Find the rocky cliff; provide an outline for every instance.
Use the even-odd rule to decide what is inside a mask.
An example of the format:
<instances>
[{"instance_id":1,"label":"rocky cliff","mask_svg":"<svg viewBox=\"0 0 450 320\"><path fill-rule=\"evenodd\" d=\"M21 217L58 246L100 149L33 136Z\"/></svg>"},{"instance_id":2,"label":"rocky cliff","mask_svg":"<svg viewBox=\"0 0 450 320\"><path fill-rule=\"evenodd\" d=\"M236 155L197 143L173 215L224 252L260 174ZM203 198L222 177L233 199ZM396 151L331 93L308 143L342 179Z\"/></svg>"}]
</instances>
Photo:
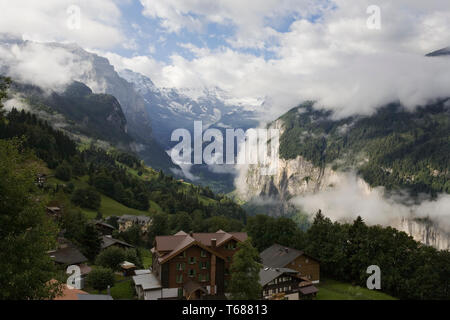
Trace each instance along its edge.
<instances>
[{"instance_id":1,"label":"rocky cliff","mask_svg":"<svg viewBox=\"0 0 450 320\"><path fill-rule=\"evenodd\" d=\"M362 178L357 177L353 180L347 178L347 174L340 171L333 170L330 166L319 167L299 155L294 160L279 159L277 173L271 176L262 174L263 168L259 165L249 165L242 169L236 181L237 192L242 200L250 201L260 199L271 199L288 204L299 204L298 198L302 198L302 205L311 201L311 205L307 205L302 207L309 214L313 214L319 209L328 209L324 213L336 220L348 221L361 214L368 223L388 225L407 233L416 240L440 249L450 249L450 232L441 228L431 219L420 219L416 217L427 213L421 211L420 206L410 207L401 203L396 203L391 199L385 199L381 188L371 188ZM269 127L279 129L283 133L284 129L282 120L277 120ZM358 185L354 187L342 187L349 183ZM276 210L270 214L280 214L279 205ZM347 209L348 216L344 217ZM342 208L337 207L345 203Z\"/></svg>"}]
</instances>

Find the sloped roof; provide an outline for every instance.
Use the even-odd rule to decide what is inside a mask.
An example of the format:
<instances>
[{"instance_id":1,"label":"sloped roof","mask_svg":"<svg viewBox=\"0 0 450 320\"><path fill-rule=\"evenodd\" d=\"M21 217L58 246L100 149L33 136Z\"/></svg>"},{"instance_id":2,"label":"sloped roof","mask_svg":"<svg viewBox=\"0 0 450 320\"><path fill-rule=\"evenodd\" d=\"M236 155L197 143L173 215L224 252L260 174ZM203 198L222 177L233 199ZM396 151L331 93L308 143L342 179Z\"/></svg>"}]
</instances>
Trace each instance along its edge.
<instances>
[{"instance_id":1,"label":"sloped roof","mask_svg":"<svg viewBox=\"0 0 450 320\"><path fill-rule=\"evenodd\" d=\"M290 248L276 244L275 244L263 251L260 255L263 265L274 268L283 268L294 260L298 257L304 255L304 252L302 251Z\"/></svg>"},{"instance_id":2,"label":"sloped roof","mask_svg":"<svg viewBox=\"0 0 450 320\"><path fill-rule=\"evenodd\" d=\"M63 284L62 287L61 295L57 297L56 297L52 300L59 300L57 301L64 300L79 300L79 296L82 295L88 295L88 293L84 291L77 289L69 289L66 284Z\"/></svg>"},{"instance_id":3,"label":"sloped roof","mask_svg":"<svg viewBox=\"0 0 450 320\"><path fill-rule=\"evenodd\" d=\"M134 246L123 241L106 236L103 236L102 239L102 244L101 248L104 249L105 249L113 245L118 244L131 248L134 248Z\"/></svg>"},{"instance_id":4,"label":"sloped roof","mask_svg":"<svg viewBox=\"0 0 450 320\"><path fill-rule=\"evenodd\" d=\"M201 291L205 294L207 294L208 293L206 289L197 282L190 279L185 283L184 283L183 287L187 294L189 295L196 291L200 290Z\"/></svg>"},{"instance_id":5,"label":"sloped roof","mask_svg":"<svg viewBox=\"0 0 450 320\"><path fill-rule=\"evenodd\" d=\"M263 286L264 286L280 276L284 274L289 274L294 275L298 273L298 271L287 268L272 268L264 267L261 271L260 269L259 277L259 281L262 287Z\"/></svg>"},{"instance_id":6,"label":"sloped roof","mask_svg":"<svg viewBox=\"0 0 450 320\"><path fill-rule=\"evenodd\" d=\"M78 249L71 245L67 246L67 247L59 249L55 251L51 251L48 253L52 260L58 263L68 265L74 265L83 263L88 261L88 260Z\"/></svg>"},{"instance_id":7,"label":"sloped roof","mask_svg":"<svg viewBox=\"0 0 450 320\"><path fill-rule=\"evenodd\" d=\"M307 295L317 293L319 291L314 285L310 285L310 286L303 287L298 290L304 295Z\"/></svg>"},{"instance_id":8,"label":"sloped roof","mask_svg":"<svg viewBox=\"0 0 450 320\"><path fill-rule=\"evenodd\" d=\"M136 286L140 285L144 291L149 290L158 289L162 287L161 284L157 278L151 273L146 273L138 275L132 277L133 281L134 282Z\"/></svg>"},{"instance_id":9,"label":"sloped roof","mask_svg":"<svg viewBox=\"0 0 450 320\"><path fill-rule=\"evenodd\" d=\"M248 237L246 233L242 232L227 233L221 230L216 233L194 233L190 235L182 231L178 232L174 235L170 236L157 236L155 239L155 246L152 250L152 252L157 251L161 253L166 253L158 259L162 262L167 260L181 252L190 246L197 245L213 253L217 256L222 258L220 254L216 253L212 247L211 240L216 238L216 245L219 246L231 239L235 239L237 241L245 241Z\"/></svg>"}]
</instances>

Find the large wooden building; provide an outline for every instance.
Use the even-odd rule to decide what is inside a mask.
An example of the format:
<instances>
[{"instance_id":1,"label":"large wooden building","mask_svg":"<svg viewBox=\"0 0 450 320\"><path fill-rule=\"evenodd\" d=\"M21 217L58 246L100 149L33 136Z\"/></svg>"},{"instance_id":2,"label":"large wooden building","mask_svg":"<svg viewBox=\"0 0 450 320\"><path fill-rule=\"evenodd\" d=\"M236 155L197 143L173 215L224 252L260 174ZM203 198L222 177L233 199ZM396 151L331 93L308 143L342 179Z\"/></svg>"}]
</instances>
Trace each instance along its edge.
<instances>
[{"instance_id":1,"label":"large wooden building","mask_svg":"<svg viewBox=\"0 0 450 320\"><path fill-rule=\"evenodd\" d=\"M195 299L207 295L221 295L225 293L225 289L231 276L229 270L234 255L237 249L237 243L247 240L247 234L239 232L235 233L228 233L221 230L215 233L194 233L188 234L182 231L172 236L159 236L155 238L155 245L152 251L153 259L152 274L160 284L160 290L157 294L159 299L163 298L180 298Z\"/></svg>"},{"instance_id":2,"label":"large wooden building","mask_svg":"<svg viewBox=\"0 0 450 320\"><path fill-rule=\"evenodd\" d=\"M320 283L320 265L318 260L308 255L302 251L275 244L263 251L260 255L263 266L271 268L288 268L299 272L299 276L308 280L315 284Z\"/></svg>"}]
</instances>

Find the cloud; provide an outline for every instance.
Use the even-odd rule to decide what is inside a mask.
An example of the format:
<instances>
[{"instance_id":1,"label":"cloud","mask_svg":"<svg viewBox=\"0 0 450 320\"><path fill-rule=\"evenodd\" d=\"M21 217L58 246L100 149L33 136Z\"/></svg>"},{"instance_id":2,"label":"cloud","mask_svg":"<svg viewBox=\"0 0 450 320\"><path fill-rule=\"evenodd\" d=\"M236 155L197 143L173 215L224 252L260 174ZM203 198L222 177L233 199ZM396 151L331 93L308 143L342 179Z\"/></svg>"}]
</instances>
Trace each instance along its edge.
<instances>
[{"instance_id":1,"label":"cloud","mask_svg":"<svg viewBox=\"0 0 450 320\"><path fill-rule=\"evenodd\" d=\"M397 224L401 218L430 218L434 223L445 231L450 233L450 194L440 195L436 200L422 199L421 204L409 203L412 200L406 195L399 194L389 197L386 196L384 188L370 188L366 182L352 173L341 173L339 182L331 189L312 194L307 194L294 198L291 202L311 214L317 212L320 208L325 215L336 221L347 221L354 220L357 216L361 216L368 224L393 225Z\"/></svg>"},{"instance_id":2,"label":"cloud","mask_svg":"<svg viewBox=\"0 0 450 320\"><path fill-rule=\"evenodd\" d=\"M48 0L44 2L31 0L18 0L12 1L0 0L0 11L2 15L0 22L0 32L26 40L45 42L57 41L62 42L75 42L82 46L100 48L107 48L127 42L120 28L121 13L114 0L98 0L94 1L78 0Z\"/></svg>"},{"instance_id":3,"label":"cloud","mask_svg":"<svg viewBox=\"0 0 450 320\"><path fill-rule=\"evenodd\" d=\"M249 0L245 1L235 0L217 0L213 1L205 0L140 0L144 8L143 14L148 17L160 19L162 27L169 32L179 33L182 29L197 32L205 32L207 25L213 23L237 29L233 38L228 41L237 47L264 47L266 41L277 33L274 28L287 16L301 16L305 17L313 15L329 7L329 2L324 0L319 1L307 0Z\"/></svg>"},{"instance_id":4,"label":"cloud","mask_svg":"<svg viewBox=\"0 0 450 320\"><path fill-rule=\"evenodd\" d=\"M69 51L65 49L37 43L29 42L25 42L21 44L3 45L0 46L0 55L2 58L0 61L0 70L7 75L16 81L35 85L48 90L61 91L74 80L81 77L85 73L93 67L89 61L81 61L73 54Z\"/></svg>"},{"instance_id":5,"label":"cloud","mask_svg":"<svg viewBox=\"0 0 450 320\"><path fill-rule=\"evenodd\" d=\"M162 26L173 32L213 22L237 27L237 31L226 40L232 45L213 49L198 47L190 43L181 44L183 48L191 51L193 58L187 58L177 53L171 54L169 62L159 66L151 76L157 85L169 87L193 87L218 86L238 99L264 98L268 119L278 116L304 100L316 100L318 107L336 110L336 118L355 114L371 115L377 107L397 100L410 109L438 98L448 96L450 92L450 59L423 57L426 53L450 45L450 34L445 31L450 29L450 3L437 0L424 2L419 0L377 1L381 11L381 30L369 30L366 23L369 16L366 11L372 1L367 0L355 1L341 0L313 5L309 2L282 1L279 5L272 1L217 1L213 3L202 1L173 1L141 1L145 8L144 15L162 19ZM267 19L287 19L288 12L294 19L287 32L279 32L268 26ZM253 43L262 42L268 57L241 50L235 44L241 40L251 47ZM314 20L310 17L314 12L319 14ZM134 71L140 71L138 66Z\"/></svg>"}]
</instances>

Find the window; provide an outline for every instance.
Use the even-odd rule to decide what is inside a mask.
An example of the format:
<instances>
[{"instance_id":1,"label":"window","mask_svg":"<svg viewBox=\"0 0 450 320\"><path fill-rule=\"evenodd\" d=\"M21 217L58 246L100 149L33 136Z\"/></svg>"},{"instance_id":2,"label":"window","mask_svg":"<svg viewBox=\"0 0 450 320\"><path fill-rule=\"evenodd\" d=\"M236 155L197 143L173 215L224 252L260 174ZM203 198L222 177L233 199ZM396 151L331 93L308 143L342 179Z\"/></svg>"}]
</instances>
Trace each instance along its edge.
<instances>
[{"instance_id":1,"label":"window","mask_svg":"<svg viewBox=\"0 0 450 320\"><path fill-rule=\"evenodd\" d=\"M186 257L186 253L184 250L183 252L179 254L178 258L185 258Z\"/></svg>"},{"instance_id":2,"label":"window","mask_svg":"<svg viewBox=\"0 0 450 320\"><path fill-rule=\"evenodd\" d=\"M199 274L199 281L201 282L205 282L209 281L209 274Z\"/></svg>"},{"instance_id":3,"label":"window","mask_svg":"<svg viewBox=\"0 0 450 320\"><path fill-rule=\"evenodd\" d=\"M183 271L185 268L185 264L183 263L177 263L177 270L179 271Z\"/></svg>"},{"instance_id":4,"label":"window","mask_svg":"<svg viewBox=\"0 0 450 320\"><path fill-rule=\"evenodd\" d=\"M195 264L196 260L196 258L194 257L190 257L189 260L190 265L191 264Z\"/></svg>"},{"instance_id":5,"label":"window","mask_svg":"<svg viewBox=\"0 0 450 320\"><path fill-rule=\"evenodd\" d=\"M229 242L226 246L227 249L230 250L235 250L236 248L236 244L233 242Z\"/></svg>"},{"instance_id":6,"label":"window","mask_svg":"<svg viewBox=\"0 0 450 320\"><path fill-rule=\"evenodd\" d=\"M179 275L178 276L177 274L176 281L178 284L183 283L183 275L181 274Z\"/></svg>"},{"instance_id":7,"label":"window","mask_svg":"<svg viewBox=\"0 0 450 320\"><path fill-rule=\"evenodd\" d=\"M200 268L204 270L208 268L207 263L208 262L202 261L204 262L200 262Z\"/></svg>"},{"instance_id":8,"label":"window","mask_svg":"<svg viewBox=\"0 0 450 320\"><path fill-rule=\"evenodd\" d=\"M189 277L195 277L195 269L190 269L189 272Z\"/></svg>"},{"instance_id":9,"label":"window","mask_svg":"<svg viewBox=\"0 0 450 320\"><path fill-rule=\"evenodd\" d=\"M207 254L205 250L201 250L201 257L207 257Z\"/></svg>"}]
</instances>

